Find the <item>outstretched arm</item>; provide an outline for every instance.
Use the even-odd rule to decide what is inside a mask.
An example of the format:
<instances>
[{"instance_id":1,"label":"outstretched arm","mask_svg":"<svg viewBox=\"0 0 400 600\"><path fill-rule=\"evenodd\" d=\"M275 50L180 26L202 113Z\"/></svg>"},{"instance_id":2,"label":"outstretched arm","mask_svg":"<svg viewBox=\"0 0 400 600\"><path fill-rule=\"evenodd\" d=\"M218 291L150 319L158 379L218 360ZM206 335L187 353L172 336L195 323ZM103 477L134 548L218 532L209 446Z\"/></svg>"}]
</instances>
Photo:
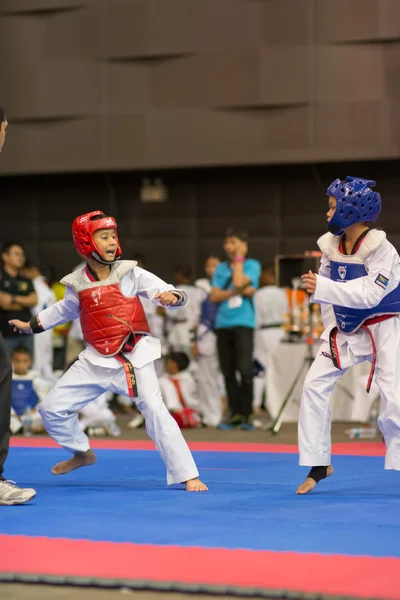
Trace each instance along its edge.
<instances>
[{"instance_id":1,"label":"outstretched arm","mask_svg":"<svg viewBox=\"0 0 400 600\"><path fill-rule=\"evenodd\" d=\"M59 325L66 323L79 317L79 300L75 291L71 288L67 287L64 299L61 300L53 305L42 311L28 322L25 322L15 319L8 322L15 330L25 334L38 333L45 330L51 329Z\"/></svg>"},{"instance_id":2,"label":"outstretched arm","mask_svg":"<svg viewBox=\"0 0 400 600\"><path fill-rule=\"evenodd\" d=\"M160 278L146 270L136 266L135 270L137 279L138 295L142 297L150 299L156 306L163 306L170 309L186 306L189 302L189 299L186 293L165 282Z\"/></svg>"}]
</instances>

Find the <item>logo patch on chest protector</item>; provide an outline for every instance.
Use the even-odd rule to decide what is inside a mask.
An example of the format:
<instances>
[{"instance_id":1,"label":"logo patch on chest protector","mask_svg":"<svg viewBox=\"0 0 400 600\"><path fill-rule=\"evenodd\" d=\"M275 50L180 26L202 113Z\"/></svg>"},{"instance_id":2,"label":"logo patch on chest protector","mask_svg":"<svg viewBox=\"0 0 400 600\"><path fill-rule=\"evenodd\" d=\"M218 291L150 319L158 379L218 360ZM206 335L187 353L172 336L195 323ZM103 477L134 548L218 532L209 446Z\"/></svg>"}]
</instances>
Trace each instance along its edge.
<instances>
[{"instance_id":1,"label":"logo patch on chest protector","mask_svg":"<svg viewBox=\"0 0 400 600\"><path fill-rule=\"evenodd\" d=\"M91 296L93 300L95 305L98 306L100 302L101 296L101 291L102 290L98 289L92 292Z\"/></svg>"},{"instance_id":2,"label":"logo patch on chest protector","mask_svg":"<svg viewBox=\"0 0 400 600\"><path fill-rule=\"evenodd\" d=\"M343 265L342 265L338 267L338 273L341 279L344 280L346 277L347 271L347 267Z\"/></svg>"}]
</instances>

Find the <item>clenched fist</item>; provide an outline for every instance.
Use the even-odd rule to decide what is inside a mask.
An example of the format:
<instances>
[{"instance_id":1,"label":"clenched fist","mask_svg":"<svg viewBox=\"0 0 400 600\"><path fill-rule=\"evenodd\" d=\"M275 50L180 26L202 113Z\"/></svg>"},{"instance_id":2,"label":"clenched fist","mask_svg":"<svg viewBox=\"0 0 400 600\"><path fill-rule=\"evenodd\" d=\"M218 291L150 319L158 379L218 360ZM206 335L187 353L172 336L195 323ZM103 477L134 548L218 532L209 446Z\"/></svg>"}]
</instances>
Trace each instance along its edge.
<instances>
[{"instance_id":1,"label":"clenched fist","mask_svg":"<svg viewBox=\"0 0 400 600\"><path fill-rule=\"evenodd\" d=\"M302 275L302 281L306 291L311 295L315 293L317 280L316 275L310 271L306 274Z\"/></svg>"},{"instance_id":2,"label":"clenched fist","mask_svg":"<svg viewBox=\"0 0 400 600\"><path fill-rule=\"evenodd\" d=\"M172 306L178 303L180 300L176 295L170 292L163 292L163 293L155 295L154 297L155 299L159 299L161 305L164 306Z\"/></svg>"}]
</instances>

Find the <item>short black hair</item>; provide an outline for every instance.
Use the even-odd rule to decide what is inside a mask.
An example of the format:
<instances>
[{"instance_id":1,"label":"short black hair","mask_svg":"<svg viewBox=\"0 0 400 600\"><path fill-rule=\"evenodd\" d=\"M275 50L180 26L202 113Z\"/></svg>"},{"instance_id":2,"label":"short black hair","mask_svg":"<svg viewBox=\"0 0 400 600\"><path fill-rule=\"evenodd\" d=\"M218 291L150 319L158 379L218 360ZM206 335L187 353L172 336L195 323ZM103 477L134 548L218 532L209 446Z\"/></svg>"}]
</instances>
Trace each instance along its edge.
<instances>
[{"instance_id":1,"label":"short black hair","mask_svg":"<svg viewBox=\"0 0 400 600\"><path fill-rule=\"evenodd\" d=\"M271 273L275 275L275 265L272 263L267 263L269 264L264 264L262 267L262 272L267 272Z\"/></svg>"},{"instance_id":2,"label":"short black hair","mask_svg":"<svg viewBox=\"0 0 400 600\"><path fill-rule=\"evenodd\" d=\"M225 230L224 239L228 238L229 237L235 237L239 239L244 242L248 242L249 237L247 231L234 228L229 228Z\"/></svg>"},{"instance_id":3,"label":"short black hair","mask_svg":"<svg viewBox=\"0 0 400 600\"><path fill-rule=\"evenodd\" d=\"M24 248L22 244L18 242L14 241L8 241L4 243L1 250L1 254L5 253L9 253L10 248L13 246L18 246L24 250Z\"/></svg>"},{"instance_id":4,"label":"short black hair","mask_svg":"<svg viewBox=\"0 0 400 600\"><path fill-rule=\"evenodd\" d=\"M173 271L175 274L178 273L182 275L187 279L191 279L192 275L192 270L191 266L187 263L181 263L173 267Z\"/></svg>"},{"instance_id":5,"label":"short black hair","mask_svg":"<svg viewBox=\"0 0 400 600\"><path fill-rule=\"evenodd\" d=\"M1 104L0 107L0 124L6 121L7 119L6 113L4 108Z\"/></svg>"},{"instance_id":6,"label":"short black hair","mask_svg":"<svg viewBox=\"0 0 400 600\"><path fill-rule=\"evenodd\" d=\"M36 268L40 270L40 268L38 264L33 261L29 258L26 258L24 266L24 268Z\"/></svg>"},{"instance_id":7,"label":"short black hair","mask_svg":"<svg viewBox=\"0 0 400 600\"><path fill-rule=\"evenodd\" d=\"M30 352L27 347L21 344L15 347L12 352L12 356L14 356L16 354L24 354L29 355L30 358L32 358Z\"/></svg>"},{"instance_id":8,"label":"short black hair","mask_svg":"<svg viewBox=\"0 0 400 600\"><path fill-rule=\"evenodd\" d=\"M183 371L188 367L190 362L189 358L187 354L183 352L171 352L169 355L169 359L177 364L179 371Z\"/></svg>"}]
</instances>

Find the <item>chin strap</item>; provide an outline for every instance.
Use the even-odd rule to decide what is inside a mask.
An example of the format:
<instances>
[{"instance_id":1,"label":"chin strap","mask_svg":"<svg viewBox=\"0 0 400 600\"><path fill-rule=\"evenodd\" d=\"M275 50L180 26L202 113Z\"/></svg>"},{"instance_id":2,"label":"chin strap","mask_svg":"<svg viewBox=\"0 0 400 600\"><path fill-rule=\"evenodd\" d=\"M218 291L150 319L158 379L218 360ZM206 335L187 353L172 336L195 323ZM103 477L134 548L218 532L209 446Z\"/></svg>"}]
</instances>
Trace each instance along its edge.
<instances>
[{"instance_id":1,"label":"chin strap","mask_svg":"<svg viewBox=\"0 0 400 600\"><path fill-rule=\"evenodd\" d=\"M103 265L110 265L119 260L120 258L121 257L116 258L115 257L113 261L107 261L102 258L98 252L92 252L91 257L94 260L99 263Z\"/></svg>"}]
</instances>

